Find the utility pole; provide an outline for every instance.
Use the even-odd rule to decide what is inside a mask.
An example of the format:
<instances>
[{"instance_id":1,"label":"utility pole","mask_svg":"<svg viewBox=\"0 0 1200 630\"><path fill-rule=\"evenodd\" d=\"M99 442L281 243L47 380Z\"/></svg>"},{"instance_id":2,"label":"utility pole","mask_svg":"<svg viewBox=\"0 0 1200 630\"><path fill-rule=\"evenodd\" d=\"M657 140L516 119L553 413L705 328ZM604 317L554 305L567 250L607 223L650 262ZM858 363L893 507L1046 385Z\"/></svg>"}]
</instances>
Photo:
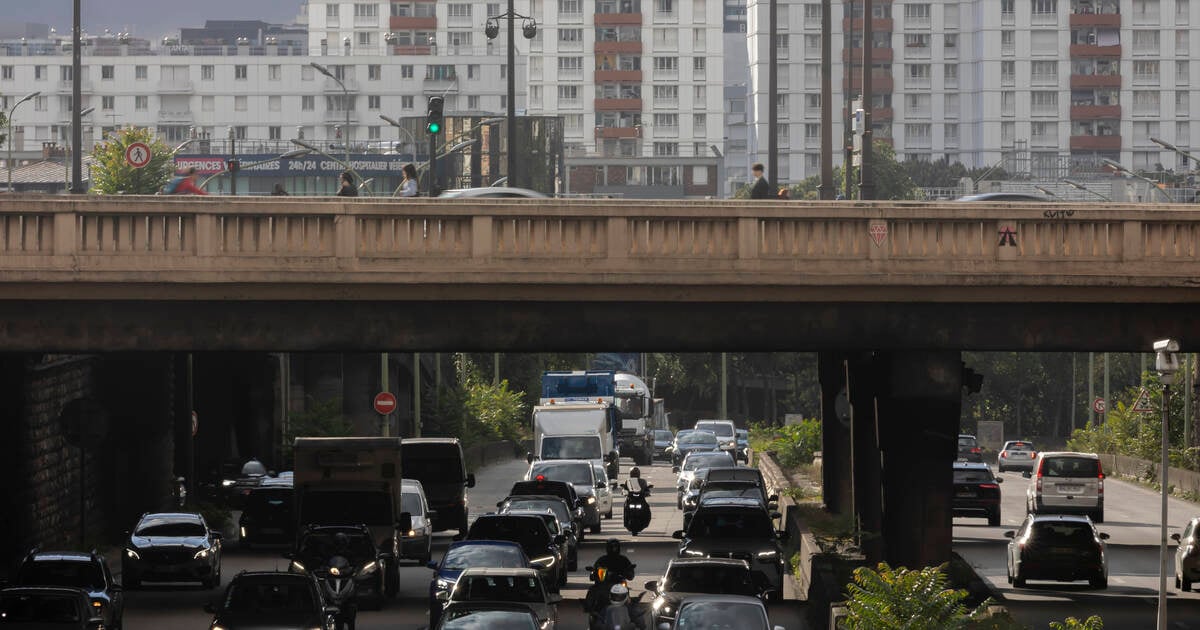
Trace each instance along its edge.
<instances>
[{"instance_id":1,"label":"utility pole","mask_svg":"<svg viewBox=\"0 0 1200 630\"><path fill-rule=\"evenodd\" d=\"M778 60L777 39L778 35L777 14L777 6L778 0L769 0L768 20L769 34L769 42L768 57L769 61L768 74L768 123L767 132L768 136L767 181L773 186L778 186L778 110Z\"/></svg>"},{"instance_id":2,"label":"utility pole","mask_svg":"<svg viewBox=\"0 0 1200 630\"><path fill-rule=\"evenodd\" d=\"M875 198L875 188L871 163L873 135L872 122L873 96L871 86L873 70L873 30L872 26L873 8L873 0L863 0L863 60L861 94L863 113L863 127L862 131L859 199L870 200Z\"/></svg>"},{"instance_id":3,"label":"utility pole","mask_svg":"<svg viewBox=\"0 0 1200 630\"><path fill-rule=\"evenodd\" d=\"M823 200L832 200L836 193L833 181L832 110L832 78L831 57L832 41L831 0L822 0L821 6L822 16L821 83L821 183L819 189L819 197Z\"/></svg>"}]
</instances>

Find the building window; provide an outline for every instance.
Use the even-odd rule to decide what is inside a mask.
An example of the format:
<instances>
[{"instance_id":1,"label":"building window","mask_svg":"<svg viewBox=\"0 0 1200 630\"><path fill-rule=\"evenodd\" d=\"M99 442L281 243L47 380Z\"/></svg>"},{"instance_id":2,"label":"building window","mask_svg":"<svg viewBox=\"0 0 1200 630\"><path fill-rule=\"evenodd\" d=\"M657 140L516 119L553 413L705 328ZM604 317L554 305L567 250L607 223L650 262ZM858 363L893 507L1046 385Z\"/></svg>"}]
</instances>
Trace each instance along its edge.
<instances>
[{"instance_id":1,"label":"building window","mask_svg":"<svg viewBox=\"0 0 1200 630\"><path fill-rule=\"evenodd\" d=\"M401 97L401 108L406 110L410 110L414 108L415 98L411 95L405 95Z\"/></svg>"},{"instance_id":2,"label":"building window","mask_svg":"<svg viewBox=\"0 0 1200 630\"><path fill-rule=\"evenodd\" d=\"M136 65L135 68L135 79L140 80L146 80L148 77L148 67L145 65Z\"/></svg>"},{"instance_id":3,"label":"building window","mask_svg":"<svg viewBox=\"0 0 1200 630\"><path fill-rule=\"evenodd\" d=\"M101 101L102 104L101 109L103 110L110 111L115 108L115 96L102 96Z\"/></svg>"},{"instance_id":4,"label":"building window","mask_svg":"<svg viewBox=\"0 0 1200 630\"><path fill-rule=\"evenodd\" d=\"M414 66L406 64L400 66L402 79L412 79L414 75Z\"/></svg>"},{"instance_id":5,"label":"building window","mask_svg":"<svg viewBox=\"0 0 1200 630\"><path fill-rule=\"evenodd\" d=\"M148 111L148 96L140 95L135 97L135 110L140 111Z\"/></svg>"},{"instance_id":6,"label":"building window","mask_svg":"<svg viewBox=\"0 0 1200 630\"><path fill-rule=\"evenodd\" d=\"M301 97L301 111L315 111L315 97L311 95L305 95Z\"/></svg>"},{"instance_id":7,"label":"building window","mask_svg":"<svg viewBox=\"0 0 1200 630\"><path fill-rule=\"evenodd\" d=\"M234 65L235 77L236 80L247 80L248 74L247 65Z\"/></svg>"},{"instance_id":8,"label":"building window","mask_svg":"<svg viewBox=\"0 0 1200 630\"><path fill-rule=\"evenodd\" d=\"M377 95L368 95L368 110L377 110L381 109L381 96Z\"/></svg>"},{"instance_id":9,"label":"building window","mask_svg":"<svg viewBox=\"0 0 1200 630\"><path fill-rule=\"evenodd\" d=\"M247 111L248 101L248 97L243 95L244 96L235 96L234 107L235 111Z\"/></svg>"}]
</instances>

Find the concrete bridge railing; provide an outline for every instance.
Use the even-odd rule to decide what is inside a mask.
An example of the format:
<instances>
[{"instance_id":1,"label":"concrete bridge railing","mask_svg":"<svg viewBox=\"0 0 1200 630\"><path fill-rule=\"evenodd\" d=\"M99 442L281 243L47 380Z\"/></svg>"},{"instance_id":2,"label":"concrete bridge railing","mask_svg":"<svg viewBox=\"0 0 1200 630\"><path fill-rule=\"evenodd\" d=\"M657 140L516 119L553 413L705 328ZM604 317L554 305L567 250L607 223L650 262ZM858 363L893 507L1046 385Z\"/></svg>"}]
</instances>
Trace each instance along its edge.
<instances>
[{"instance_id":1,"label":"concrete bridge railing","mask_svg":"<svg viewBox=\"0 0 1200 630\"><path fill-rule=\"evenodd\" d=\"M15 283L245 284L440 285L454 286L565 285L588 288L663 287L789 288L788 299L901 300L912 287L952 287L957 293L942 299L983 301L997 298L996 290L1042 292L1049 301L1080 301L1088 298L1070 289L1105 290L1105 301L1135 301L1147 296L1111 295L1113 289L1192 288L1200 274L1200 211L1155 204L1020 204L884 202L668 202L620 200L336 200L327 198L79 197L0 196L0 285Z\"/></svg>"}]
</instances>

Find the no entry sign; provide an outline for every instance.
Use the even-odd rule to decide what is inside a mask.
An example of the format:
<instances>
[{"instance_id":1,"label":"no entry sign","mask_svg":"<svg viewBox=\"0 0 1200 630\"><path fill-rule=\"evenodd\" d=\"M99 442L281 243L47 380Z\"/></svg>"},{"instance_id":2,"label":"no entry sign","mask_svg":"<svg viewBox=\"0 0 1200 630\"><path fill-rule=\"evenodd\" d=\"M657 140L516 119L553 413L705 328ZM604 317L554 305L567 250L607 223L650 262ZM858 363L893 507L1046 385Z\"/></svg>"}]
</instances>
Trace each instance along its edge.
<instances>
[{"instance_id":1,"label":"no entry sign","mask_svg":"<svg viewBox=\"0 0 1200 630\"><path fill-rule=\"evenodd\" d=\"M381 392L374 397L373 404L374 410L381 415L387 415L396 410L397 404L397 399L391 392Z\"/></svg>"}]
</instances>

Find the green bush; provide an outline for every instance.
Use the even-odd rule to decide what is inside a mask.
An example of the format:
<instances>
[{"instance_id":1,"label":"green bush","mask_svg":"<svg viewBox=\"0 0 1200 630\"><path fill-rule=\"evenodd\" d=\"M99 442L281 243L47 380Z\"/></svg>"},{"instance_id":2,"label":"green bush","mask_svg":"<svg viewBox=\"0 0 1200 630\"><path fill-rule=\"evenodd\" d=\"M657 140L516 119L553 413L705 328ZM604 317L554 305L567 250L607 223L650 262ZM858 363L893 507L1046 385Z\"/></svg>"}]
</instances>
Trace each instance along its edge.
<instances>
[{"instance_id":1,"label":"green bush","mask_svg":"<svg viewBox=\"0 0 1200 630\"><path fill-rule=\"evenodd\" d=\"M792 469L812 463L815 452L820 450L822 441L821 422L816 419L806 419L799 423L780 427L756 424L751 426L750 433L751 446L756 450L773 452L777 463L785 469Z\"/></svg>"},{"instance_id":2,"label":"green bush","mask_svg":"<svg viewBox=\"0 0 1200 630\"><path fill-rule=\"evenodd\" d=\"M880 563L876 570L863 566L854 571L854 581L847 586L848 597L846 604L849 615L838 625L847 630L947 630L968 628L988 615L987 609L992 603L990 599L970 610L962 603L969 595L967 591L949 588L945 565L914 570L902 568L894 569L885 563Z\"/></svg>"}]
</instances>

